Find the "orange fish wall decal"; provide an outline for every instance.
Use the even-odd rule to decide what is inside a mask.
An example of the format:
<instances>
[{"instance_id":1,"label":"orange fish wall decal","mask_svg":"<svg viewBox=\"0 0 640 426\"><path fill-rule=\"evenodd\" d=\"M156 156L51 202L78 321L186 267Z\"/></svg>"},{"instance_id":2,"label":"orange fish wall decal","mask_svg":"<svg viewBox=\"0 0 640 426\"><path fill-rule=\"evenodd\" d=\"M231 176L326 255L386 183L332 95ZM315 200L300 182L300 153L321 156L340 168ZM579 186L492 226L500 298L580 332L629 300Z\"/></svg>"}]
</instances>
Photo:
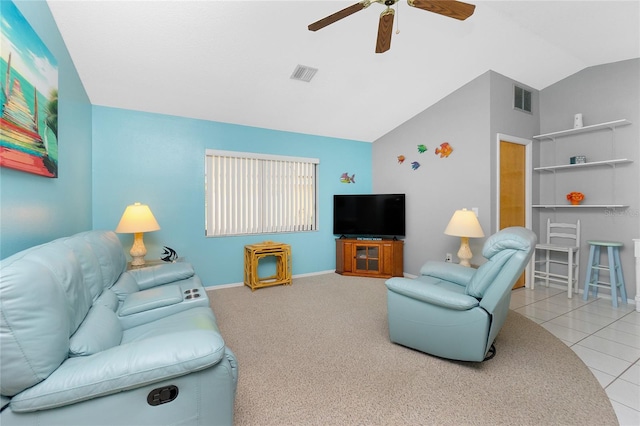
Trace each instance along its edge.
<instances>
[{"instance_id":1,"label":"orange fish wall decal","mask_svg":"<svg viewBox=\"0 0 640 426\"><path fill-rule=\"evenodd\" d=\"M440 154L440 158L445 158L449 156L453 151L453 149L449 143L447 142L443 142L439 147L435 149L435 153L436 155Z\"/></svg>"}]
</instances>

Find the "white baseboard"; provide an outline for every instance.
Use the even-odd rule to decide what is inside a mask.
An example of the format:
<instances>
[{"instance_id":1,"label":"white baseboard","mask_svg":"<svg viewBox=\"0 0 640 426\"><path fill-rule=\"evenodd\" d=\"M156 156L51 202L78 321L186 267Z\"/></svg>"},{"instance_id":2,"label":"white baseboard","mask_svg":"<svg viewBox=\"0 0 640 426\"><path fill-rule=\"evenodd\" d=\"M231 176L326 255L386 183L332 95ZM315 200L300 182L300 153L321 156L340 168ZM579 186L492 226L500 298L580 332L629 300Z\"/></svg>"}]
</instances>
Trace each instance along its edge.
<instances>
[{"instance_id":1,"label":"white baseboard","mask_svg":"<svg viewBox=\"0 0 640 426\"><path fill-rule=\"evenodd\" d=\"M205 286L205 290L213 290L243 286L245 282L238 282L236 283L232 283L224 284L209 286ZM311 276L328 274L331 273L335 273L335 270L329 270L325 271L321 271L303 274L292 275L292 279Z\"/></svg>"}]
</instances>

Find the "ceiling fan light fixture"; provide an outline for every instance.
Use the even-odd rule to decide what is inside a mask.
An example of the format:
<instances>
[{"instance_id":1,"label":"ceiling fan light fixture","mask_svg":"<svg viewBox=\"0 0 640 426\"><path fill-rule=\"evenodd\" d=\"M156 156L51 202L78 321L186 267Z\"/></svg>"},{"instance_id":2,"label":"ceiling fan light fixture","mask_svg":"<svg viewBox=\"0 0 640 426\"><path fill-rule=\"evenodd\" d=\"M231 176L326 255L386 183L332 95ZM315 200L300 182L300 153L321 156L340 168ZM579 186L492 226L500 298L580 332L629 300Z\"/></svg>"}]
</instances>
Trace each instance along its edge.
<instances>
[{"instance_id":1,"label":"ceiling fan light fixture","mask_svg":"<svg viewBox=\"0 0 640 426\"><path fill-rule=\"evenodd\" d=\"M318 70L318 69L302 65L297 65L292 74L290 78L294 80L297 80L306 82L310 82Z\"/></svg>"},{"instance_id":2,"label":"ceiling fan light fixture","mask_svg":"<svg viewBox=\"0 0 640 426\"><path fill-rule=\"evenodd\" d=\"M373 3L384 4L387 8L380 16L376 47L376 53L383 53L390 49L393 21L394 10L391 6L396 5L399 0L361 0L361 1L317 21L308 26L309 31L316 31L347 17L366 8ZM473 14L475 9L475 5L460 1L446 0L407 0L409 6L459 20L465 20Z\"/></svg>"}]
</instances>

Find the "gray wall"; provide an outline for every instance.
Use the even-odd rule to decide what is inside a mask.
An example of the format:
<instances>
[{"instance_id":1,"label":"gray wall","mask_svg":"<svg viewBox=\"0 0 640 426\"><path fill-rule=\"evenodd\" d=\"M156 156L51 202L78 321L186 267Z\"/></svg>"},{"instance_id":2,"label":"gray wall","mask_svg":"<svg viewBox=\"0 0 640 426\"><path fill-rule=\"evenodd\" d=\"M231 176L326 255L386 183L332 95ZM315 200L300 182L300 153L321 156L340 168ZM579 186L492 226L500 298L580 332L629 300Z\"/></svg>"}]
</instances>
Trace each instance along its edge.
<instances>
[{"instance_id":1,"label":"gray wall","mask_svg":"<svg viewBox=\"0 0 640 426\"><path fill-rule=\"evenodd\" d=\"M587 240L614 240L626 244L620 252L628 298L633 299L635 295L635 263L631 239L640 237L640 89L640 58L587 68L542 90L540 94L541 115L540 124L540 134L573 128L573 117L575 113L583 113L584 126L621 119L628 119L633 124L615 129L615 143L609 130L581 134L559 139L554 142L537 142L541 165L567 164L572 155L586 155L588 161L604 160L614 158L627 158L635 162L613 167L592 167L570 172L557 172L554 192L553 174L547 173L535 173L534 177L540 184L539 202L550 202L557 196L556 202L563 203L565 194L571 191L579 191L585 194L585 204L605 204L612 203L629 205L627 209L574 209L540 210L538 227L543 230L547 219L570 222L581 219L582 241L580 255L580 277L583 282L588 256Z\"/></svg>"},{"instance_id":2,"label":"gray wall","mask_svg":"<svg viewBox=\"0 0 640 426\"><path fill-rule=\"evenodd\" d=\"M537 111L538 97L534 91L534 115L512 110L513 80L491 71L480 76L373 143L373 192L399 192L407 194L407 235L405 241L404 271L417 276L421 265L428 259L444 259L445 253L453 253L456 262L460 238L444 235L443 232L455 209L479 207L479 222L487 236L495 232L496 134L503 133L522 138L529 138L537 131L538 123ZM472 263L482 263L481 248L486 238L469 240L473 255ZM442 142L449 142L455 150L447 159L435 154L435 150ZM429 148L425 154L418 154L417 144L424 144ZM420 162L421 167L414 171L409 164L414 161ZM398 164L397 155L405 155L405 164Z\"/></svg>"},{"instance_id":3,"label":"gray wall","mask_svg":"<svg viewBox=\"0 0 640 426\"><path fill-rule=\"evenodd\" d=\"M539 130L540 110L539 95L538 91L495 72L491 72L490 109L490 129L488 137L491 151L491 199L492 213L491 218L492 222L491 233L496 232L499 226L496 222L498 201L497 187L498 171L497 149L498 143L497 138L498 134L511 136L531 141L531 165L537 164L536 151L532 137L537 134ZM513 102L514 84L532 92L532 112L529 113L514 109ZM532 187L531 194L536 194L538 190L535 181L532 181ZM528 212L531 216L531 225L535 223L536 211Z\"/></svg>"},{"instance_id":4,"label":"gray wall","mask_svg":"<svg viewBox=\"0 0 640 426\"><path fill-rule=\"evenodd\" d=\"M635 162L615 167L597 167L569 173L558 172L555 187L548 174L533 173L531 199L534 204L551 201L562 203L567 192L578 190L586 194L588 203L613 203L630 205L625 209L532 209L532 228L542 240L546 237L545 224L548 217L560 221L582 220L582 234L580 278L582 289L588 250L587 239L605 239L621 241L626 245L621 253L628 299L635 297L634 260L631 239L640 237L640 89L640 58L587 68L540 91L533 90L533 113L529 114L514 110L512 104L513 80L492 71L483 74L373 143L373 192L402 192L407 194L407 235L405 241L404 271L410 274L418 274L420 266L428 259L443 259L446 252L457 254L460 239L444 235L443 231L454 210L464 207L480 207L479 220L487 236L496 231L497 133L530 140L534 135L573 128L573 114L581 112L587 125L626 118L633 124L617 129L614 145L608 132L580 135L556 143L532 141L532 166L567 164L570 156L583 154L591 161L613 158L628 158ZM441 159L434 154L435 148L446 140L455 148L450 157ZM484 238L469 241L474 255L472 263L482 263L481 249ZM417 154L417 144L424 144L429 148L425 154ZM411 170L411 161L419 161L422 165L417 171ZM406 155L405 164L397 164L397 155Z\"/></svg>"}]
</instances>

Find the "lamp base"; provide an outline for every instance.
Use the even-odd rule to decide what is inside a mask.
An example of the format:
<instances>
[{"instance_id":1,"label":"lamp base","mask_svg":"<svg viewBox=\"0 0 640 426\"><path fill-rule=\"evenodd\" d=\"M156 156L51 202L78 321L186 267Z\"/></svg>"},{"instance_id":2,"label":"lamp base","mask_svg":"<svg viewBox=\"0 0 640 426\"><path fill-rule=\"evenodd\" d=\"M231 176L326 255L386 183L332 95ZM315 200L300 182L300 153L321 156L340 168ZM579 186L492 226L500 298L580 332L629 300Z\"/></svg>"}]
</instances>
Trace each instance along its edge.
<instances>
[{"instance_id":1,"label":"lamp base","mask_svg":"<svg viewBox=\"0 0 640 426\"><path fill-rule=\"evenodd\" d=\"M472 253L470 249L469 242L469 237L461 237L461 245L459 250L457 254L460 260L459 264L467 267L471 267L470 260L472 257Z\"/></svg>"},{"instance_id":2,"label":"lamp base","mask_svg":"<svg viewBox=\"0 0 640 426\"><path fill-rule=\"evenodd\" d=\"M147 252L146 248L143 241L143 233L134 233L134 240L133 245L130 251L130 256L131 254L132 259L131 266L140 266L145 264L145 260L144 258Z\"/></svg>"}]
</instances>

